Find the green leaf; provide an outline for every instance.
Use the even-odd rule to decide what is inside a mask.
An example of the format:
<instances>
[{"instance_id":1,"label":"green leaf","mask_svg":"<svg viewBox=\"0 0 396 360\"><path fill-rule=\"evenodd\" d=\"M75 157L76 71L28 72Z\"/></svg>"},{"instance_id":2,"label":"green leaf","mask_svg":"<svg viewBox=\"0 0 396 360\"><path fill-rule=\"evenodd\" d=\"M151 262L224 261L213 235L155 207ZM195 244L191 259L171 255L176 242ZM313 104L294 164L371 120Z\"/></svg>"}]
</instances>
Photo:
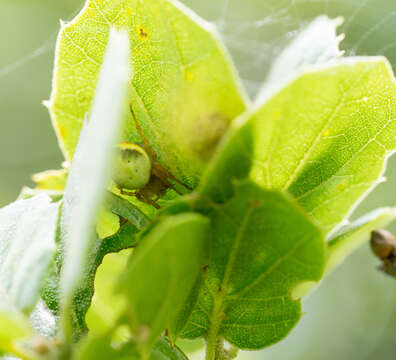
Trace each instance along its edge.
<instances>
[{"instance_id":1,"label":"green leaf","mask_svg":"<svg viewBox=\"0 0 396 360\"><path fill-rule=\"evenodd\" d=\"M91 306L92 298L96 289L94 285L95 283L96 272L100 264L103 262L104 258L107 254L116 253L122 250L135 246L137 229L132 225L128 223L120 228L119 232L112 236L102 240L96 239L90 253L87 254L87 262L84 268L80 269L83 276L75 290L72 302L72 313L71 315L74 329L73 338L77 339L87 331L88 329L86 325L86 314L90 306ZM123 308L114 310L117 314L123 311ZM116 317L110 313L109 313L107 317Z\"/></svg>"},{"instance_id":2,"label":"green leaf","mask_svg":"<svg viewBox=\"0 0 396 360\"><path fill-rule=\"evenodd\" d=\"M396 219L396 208L380 208L371 212L349 224L340 230L327 244L327 254L325 271L325 275L327 275L344 262L346 258L363 245L369 241L371 231L388 226L393 221ZM310 293L316 287L317 283L315 282L307 282L301 284L293 289L292 296L294 298L301 298Z\"/></svg>"},{"instance_id":3,"label":"green leaf","mask_svg":"<svg viewBox=\"0 0 396 360\"><path fill-rule=\"evenodd\" d=\"M136 344L132 342L126 343L116 348L111 346L111 338L108 334L104 336L96 337L90 337L82 342L72 359L75 360L93 360L91 359L100 360L140 360L141 358L137 350ZM154 346L148 360L189 360L178 347L172 347L166 338L160 338Z\"/></svg>"},{"instance_id":4,"label":"green leaf","mask_svg":"<svg viewBox=\"0 0 396 360\"><path fill-rule=\"evenodd\" d=\"M349 214L357 203L376 185L384 170L384 162L396 147L396 121L393 114L395 105L396 92L394 79L389 63L383 58L349 58L303 74L262 105L249 121L254 122L255 134L254 166L251 175L254 180L264 186L288 191L328 233L333 231Z\"/></svg>"},{"instance_id":5,"label":"green leaf","mask_svg":"<svg viewBox=\"0 0 396 360\"><path fill-rule=\"evenodd\" d=\"M245 115L235 120L227 133L224 137L222 142L218 147L216 152L209 164L202 177L198 192L203 196L208 196L218 202L224 202L232 196L234 189L233 180L246 178L251 170L254 147L254 138L253 134L254 128L252 121L248 121L248 114Z\"/></svg>"},{"instance_id":6,"label":"green leaf","mask_svg":"<svg viewBox=\"0 0 396 360\"><path fill-rule=\"evenodd\" d=\"M121 217L125 221L129 221L122 225L117 233L104 239L100 245L100 249L97 253L94 267L100 265L95 274L94 284L89 283L89 292L91 293L95 290L91 305L85 317L88 327L91 331L103 333L113 328L124 308L122 305L125 299L114 291L114 285L123 271L126 264L126 255L130 253L127 251L117 254L121 250L136 246L137 238L140 231L149 224L149 218L130 202L112 193L108 193L105 199L105 205L108 210ZM81 314L82 320L87 309L83 308Z\"/></svg>"},{"instance_id":7,"label":"green leaf","mask_svg":"<svg viewBox=\"0 0 396 360\"><path fill-rule=\"evenodd\" d=\"M130 320L132 331L138 341L143 356L147 356L148 352L156 339L175 319L183 305L201 272L207 258L207 238L208 222L206 218L199 214L185 213L166 218L150 231L145 237L141 238L139 243L131 258L126 270L119 283L120 291L126 295L128 301L127 314Z\"/></svg>"},{"instance_id":8,"label":"green leaf","mask_svg":"<svg viewBox=\"0 0 396 360\"><path fill-rule=\"evenodd\" d=\"M160 338L155 345L150 356L149 360L188 360L187 356L176 346L172 346L167 338Z\"/></svg>"},{"instance_id":9,"label":"green leaf","mask_svg":"<svg viewBox=\"0 0 396 360\"><path fill-rule=\"evenodd\" d=\"M28 319L14 311L0 307L0 355L3 353L11 353L19 355L20 351L19 348L18 343L29 338L35 333L29 324Z\"/></svg>"},{"instance_id":10,"label":"green leaf","mask_svg":"<svg viewBox=\"0 0 396 360\"><path fill-rule=\"evenodd\" d=\"M219 339L223 337L229 342L243 349L258 349L279 341L289 333L301 316L301 308L300 301L293 301L290 296L293 287L304 281L319 281L322 275L325 261L325 248L322 233L292 201L280 192L266 190L248 181L236 186L234 197L222 205L190 200L192 208L205 214L211 219L211 258L207 272L205 285L201 293L199 301L182 335L187 338L206 337L208 344L208 359L214 358L214 350Z\"/></svg>"},{"instance_id":11,"label":"green leaf","mask_svg":"<svg viewBox=\"0 0 396 360\"><path fill-rule=\"evenodd\" d=\"M61 221L61 233L64 252L61 279L62 307L62 322L64 334L67 339L79 334L71 326L75 317L75 304L80 304L84 310L89 305L90 297L85 292L85 286L80 283L92 283L98 257L98 249L94 234L95 224L99 208L106 191L110 176L112 156L122 119L121 110L125 100L127 81L130 72L128 63L129 53L129 46L127 34L112 30L104 62L102 67L93 107L89 117L89 122L85 122L80 138L78 147L71 166L65 190Z\"/></svg>"},{"instance_id":12,"label":"green leaf","mask_svg":"<svg viewBox=\"0 0 396 360\"><path fill-rule=\"evenodd\" d=\"M72 358L72 360L93 360L91 359L100 360L139 360L139 354L135 345L132 343L119 348L112 347L111 344L112 339L110 334L99 336L89 336L81 341L78 345L77 349Z\"/></svg>"},{"instance_id":13,"label":"green leaf","mask_svg":"<svg viewBox=\"0 0 396 360\"><path fill-rule=\"evenodd\" d=\"M206 344L202 338L192 339L179 339L177 342L177 346L186 354L191 354L204 350Z\"/></svg>"},{"instance_id":14,"label":"green leaf","mask_svg":"<svg viewBox=\"0 0 396 360\"><path fill-rule=\"evenodd\" d=\"M71 159L76 147L79 133L86 113L91 106L110 28L114 26L128 31L132 52L130 58L134 73L129 99L133 106L144 133L161 161L174 175L191 183L195 183L212 152L231 120L245 110L244 94L238 81L235 70L213 27L176 1L159 0L87 1L80 14L72 22L63 25L58 39L54 87L49 105L50 112L62 147L67 158ZM123 141L141 142L127 107L125 107Z\"/></svg>"},{"instance_id":15,"label":"green leaf","mask_svg":"<svg viewBox=\"0 0 396 360\"><path fill-rule=\"evenodd\" d=\"M141 230L149 224L150 220L140 209L128 201L123 198L112 193L108 193L105 199L105 204L109 210L126 220L127 220L132 224L139 230Z\"/></svg>"},{"instance_id":16,"label":"green leaf","mask_svg":"<svg viewBox=\"0 0 396 360\"><path fill-rule=\"evenodd\" d=\"M101 205L99 212L96 227L96 232L99 238L102 239L109 237L117 233L120 228L120 221L119 217L105 207Z\"/></svg>"},{"instance_id":17,"label":"green leaf","mask_svg":"<svg viewBox=\"0 0 396 360\"><path fill-rule=\"evenodd\" d=\"M73 311L74 333L76 338L87 331L86 320L86 314L90 306L94 307L93 314L99 321L95 323L94 330L102 332L109 329L114 324L110 321L104 321L111 318L115 321L117 317L114 313L119 314L123 308L114 308L114 299L111 297L114 295L106 284L114 284L117 279L116 275L110 282L106 273L104 281L97 280L97 269L105 259L105 256L135 246L137 239L138 229L128 221L122 225L117 233L102 240L96 239L95 244L89 257L89 261L85 268L82 272L84 276L74 296L73 302L74 312ZM52 264L49 269L46 276L41 295L47 305L54 315L59 315L59 273L62 262L63 253L59 250ZM91 305L91 299L94 294L95 289L94 304ZM99 294L99 305L95 303L95 296L97 299ZM104 294L103 287L109 291L109 294ZM110 298L105 305L104 298ZM106 312L102 311L104 304L106 308ZM134 205L127 202L129 208ZM119 271L118 276L121 272L123 268ZM99 318L104 319L101 322Z\"/></svg>"},{"instance_id":18,"label":"green leaf","mask_svg":"<svg viewBox=\"0 0 396 360\"><path fill-rule=\"evenodd\" d=\"M197 303L199 296L205 277L203 272L197 279L188 296L174 320L170 325L167 330L168 330L168 336L174 345L175 344L187 323L190 316Z\"/></svg>"},{"instance_id":19,"label":"green leaf","mask_svg":"<svg viewBox=\"0 0 396 360\"><path fill-rule=\"evenodd\" d=\"M103 255L110 253L115 253L128 248L134 247L136 246L138 230L135 226L129 223L125 223L125 224L121 226L119 231L115 234L107 238L103 239L100 243L100 250L98 251L98 255L102 254Z\"/></svg>"},{"instance_id":20,"label":"green leaf","mask_svg":"<svg viewBox=\"0 0 396 360\"><path fill-rule=\"evenodd\" d=\"M36 184L36 189L41 190L50 190L63 191L65 187L68 173L68 169L61 169L59 170L49 170L39 173L32 175L32 179Z\"/></svg>"},{"instance_id":21,"label":"green leaf","mask_svg":"<svg viewBox=\"0 0 396 360\"><path fill-rule=\"evenodd\" d=\"M17 201L5 207L0 210L0 288L1 298L19 310L28 313L33 309L39 297L40 288L48 267L56 250L55 241L55 236L59 212L59 203L52 203L49 197L42 194L30 199Z\"/></svg>"},{"instance_id":22,"label":"green leaf","mask_svg":"<svg viewBox=\"0 0 396 360\"><path fill-rule=\"evenodd\" d=\"M116 291L115 286L119 278L124 271L130 254L130 250L125 250L119 253L109 254L104 257L103 261L97 270L94 284L95 292L92 301L92 303L86 315L86 321L91 334L103 334L113 329L125 308L125 297L122 296Z\"/></svg>"},{"instance_id":23,"label":"green leaf","mask_svg":"<svg viewBox=\"0 0 396 360\"><path fill-rule=\"evenodd\" d=\"M326 266L326 273L330 272L341 264L350 254L369 241L371 231L388 226L393 221L396 219L396 208L379 208L353 222L347 226L338 234L328 242L328 248Z\"/></svg>"}]
</instances>

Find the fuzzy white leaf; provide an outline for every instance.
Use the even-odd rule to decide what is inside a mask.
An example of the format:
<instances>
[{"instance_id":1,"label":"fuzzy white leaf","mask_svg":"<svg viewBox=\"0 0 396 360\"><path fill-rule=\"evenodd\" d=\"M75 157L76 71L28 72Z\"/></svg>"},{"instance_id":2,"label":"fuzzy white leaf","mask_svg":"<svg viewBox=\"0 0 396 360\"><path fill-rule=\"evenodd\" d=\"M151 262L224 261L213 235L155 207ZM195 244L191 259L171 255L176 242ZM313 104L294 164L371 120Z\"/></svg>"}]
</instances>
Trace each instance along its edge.
<instances>
[{"instance_id":1,"label":"fuzzy white leaf","mask_svg":"<svg viewBox=\"0 0 396 360\"><path fill-rule=\"evenodd\" d=\"M59 207L59 203L52 203L49 197L43 194L26 200L20 200L0 209L0 295L2 303L7 303L20 311L28 312L33 309L38 299L41 282L55 251L55 238Z\"/></svg>"},{"instance_id":2,"label":"fuzzy white leaf","mask_svg":"<svg viewBox=\"0 0 396 360\"><path fill-rule=\"evenodd\" d=\"M112 156L114 147L121 127L122 115L126 101L127 86L131 74L128 62L130 50L128 34L112 29L109 36L108 44L100 74L93 106L88 119L84 124L72 164L66 186L61 223L61 231L64 250L64 263L61 278L61 288L63 299L63 315L67 322L70 315L70 308L74 293L83 275L84 270L89 260L89 254L94 244L94 226L100 204L110 178Z\"/></svg>"}]
</instances>

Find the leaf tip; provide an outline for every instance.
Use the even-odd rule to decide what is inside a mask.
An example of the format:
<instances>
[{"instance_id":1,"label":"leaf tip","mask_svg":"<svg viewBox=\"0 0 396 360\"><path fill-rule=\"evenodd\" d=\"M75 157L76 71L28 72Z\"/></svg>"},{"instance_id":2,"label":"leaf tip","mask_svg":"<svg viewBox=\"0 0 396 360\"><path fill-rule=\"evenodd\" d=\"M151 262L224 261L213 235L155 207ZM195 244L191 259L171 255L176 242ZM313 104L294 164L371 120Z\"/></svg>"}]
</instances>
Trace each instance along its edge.
<instances>
[{"instance_id":1,"label":"leaf tip","mask_svg":"<svg viewBox=\"0 0 396 360\"><path fill-rule=\"evenodd\" d=\"M345 20L343 16L339 16L335 18L334 17L334 21L333 19L335 27L337 27L341 26L344 22Z\"/></svg>"},{"instance_id":2,"label":"leaf tip","mask_svg":"<svg viewBox=\"0 0 396 360\"><path fill-rule=\"evenodd\" d=\"M297 301L300 300L312 290L318 283L319 282L315 281L309 280L311 281L307 281L299 282L292 287L291 290L290 295L293 301Z\"/></svg>"},{"instance_id":3,"label":"leaf tip","mask_svg":"<svg viewBox=\"0 0 396 360\"><path fill-rule=\"evenodd\" d=\"M206 31L211 33L215 32L215 34L217 30L216 26L212 23L203 19L196 13L191 9L179 1L177 0L169 0L172 5L183 13L187 16L193 21L200 26Z\"/></svg>"},{"instance_id":4,"label":"leaf tip","mask_svg":"<svg viewBox=\"0 0 396 360\"><path fill-rule=\"evenodd\" d=\"M49 100L44 100L43 102L42 100L42 105L48 109L52 108L51 107L51 101Z\"/></svg>"},{"instance_id":5,"label":"leaf tip","mask_svg":"<svg viewBox=\"0 0 396 360\"><path fill-rule=\"evenodd\" d=\"M345 33L342 33L338 35L337 38L338 43L341 43L345 38ZM340 53L344 53L346 51L340 51Z\"/></svg>"}]
</instances>

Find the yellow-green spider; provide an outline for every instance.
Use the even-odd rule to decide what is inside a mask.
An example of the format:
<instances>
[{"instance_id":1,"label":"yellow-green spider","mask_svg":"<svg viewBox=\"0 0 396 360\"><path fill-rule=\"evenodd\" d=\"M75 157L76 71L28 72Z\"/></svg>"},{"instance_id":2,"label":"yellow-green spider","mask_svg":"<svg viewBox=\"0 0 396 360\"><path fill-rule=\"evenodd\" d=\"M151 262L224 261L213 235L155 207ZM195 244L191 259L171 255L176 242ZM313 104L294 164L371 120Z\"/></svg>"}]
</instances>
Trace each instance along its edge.
<instances>
[{"instance_id":1,"label":"yellow-green spider","mask_svg":"<svg viewBox=\"0 0 396 360\"><path fill-rule=\"evenodd\" d=\"M131 106L129 107L137 130L143 141L143 145L134 143L124 142L117 144L117 152L115 157L113 173L113 180L119 189L121 194L130 196L134 196L141 201L149 204L158 209L160 208L157 202L161 196L165 194L168 189L172 189L182 196L182 194L169 180L169 179L184 186L187 190L192 190L191 188L178 179L168 170L159 163L155 151L151 148L147 139L144 135Z\"/></svg>"}]
</instances>

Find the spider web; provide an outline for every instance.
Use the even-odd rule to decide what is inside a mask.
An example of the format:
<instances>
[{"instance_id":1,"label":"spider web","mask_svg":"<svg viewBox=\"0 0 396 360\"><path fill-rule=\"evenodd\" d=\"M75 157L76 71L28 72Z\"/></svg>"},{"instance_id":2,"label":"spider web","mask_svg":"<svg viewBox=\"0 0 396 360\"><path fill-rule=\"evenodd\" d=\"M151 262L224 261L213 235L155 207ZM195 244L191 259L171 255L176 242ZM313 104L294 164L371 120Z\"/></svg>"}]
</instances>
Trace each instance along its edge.
<instances>
[{"instance_id":1,"label":"spider web","mask_svg":"<svg viewBox=\"0 0 396 360\"><path fill-rule=\"evenodd\" d=\"M244 0L184 0L185 3L207 19L215 23L221 34L226 45L232 56L247 90L250 95L254 96L264 81L273 60L287 45L296 34L317 16L325 14L334 18L342 15L346 21L339 29L339 33L346 33L346 38L340 46L346 51L346 55L386 55L394 68L396 64L396 40L393 36L396 17L396 6L392 5L393 0ZM48 55L54 51L57 30L51 36L43 40L42 44L32 51L5 65L0 65L0 79L28 64L37 57ZM68 18L70 19L77 14L79 9L75 10Z\"/></svg>"},{"instance_id":2,"label":"spider web","mask_svg":"<svg viewBox=\"0 0 396 360\"><path fill-rule=\"evenodd\" d=\"M59 29L54 31L46 38L42 39L41 43L34 49L26 54L21 55L16 59L8 63L4 64L0 64L0 79L16 72L21 68L25 66L30 64L34 59L44 56L49 56L53 57L53 55L49 55L54 53L55 49L56 40L58 35ZM71 13L67 16L67 20L72 20L79 12L78 8Z\"/></svg>"},{"instance_id":3,"label":"spider web","mask_svg":"<svg viewBox=\"0 0 396 360\"><path fill-rule=\"evenodd\" d=\"M332 18L344 16L344 23L339 29L339 33L345 33L346 38L341 44L341 48L349 55L386 55L394 68L396 64L396 40L393 36L396 19L396 7L391 0L263 0L259 1L251 0L244 1L234 0L221 0L217 18L213 19L223 37L224 42L231 53L249 94L253 97L264 82L269 69L272 62L298 32L316 17L325 14ZM190 6L194 6L194 1L190 0Z\"/></svg>"}]
</instances>

